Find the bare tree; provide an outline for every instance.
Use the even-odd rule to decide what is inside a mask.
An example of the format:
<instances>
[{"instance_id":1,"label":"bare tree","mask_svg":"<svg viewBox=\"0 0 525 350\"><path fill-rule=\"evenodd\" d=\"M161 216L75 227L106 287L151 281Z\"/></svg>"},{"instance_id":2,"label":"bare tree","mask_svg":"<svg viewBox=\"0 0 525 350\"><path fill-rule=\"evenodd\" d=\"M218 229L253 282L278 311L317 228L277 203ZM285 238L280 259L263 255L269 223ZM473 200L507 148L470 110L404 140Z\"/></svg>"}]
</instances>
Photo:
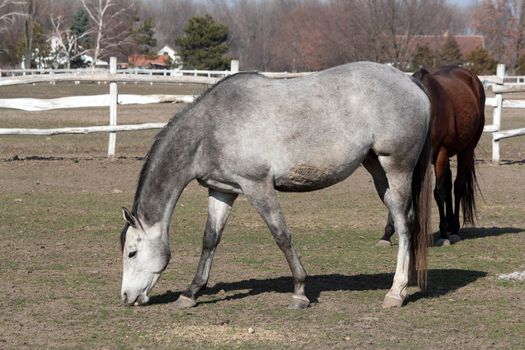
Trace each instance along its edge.
<instances>
[{"instance_id":1,"label":"bare tree","mask_svg":"<svg viewBox=\"0 0 525 350\"><path fill-rule=\"evenodd\" d=\"M408 56L415 35L428 34L440 35L447 30L452 22L452 13L448 4L443 0L358 0L362 7L362 15L351 18L357 22L356 28L360 28L369 34L368 40L371 49L370 56L373 60L392 63L398 65L408 61Z\"/></svg>"},{"instance_id":2,"label":"bare tree","mask_svg":"<svg viewBox=\"0 0 525 350\"><path fill-rule=\"evenodd\" d=\"M446 30L454 34L467 28L461 10L452 6L445 0L207 0L180 0L174 1L152 0L141 0L141 15L157 18L156 37L159 44L174 44L176 37L182 34L182 29L189 18L198 15L210 14L215 20L228 26L230 33L229 44L232 56L240 59L242 69L281 70L316 70L351 61L364 60L399 63L409 61L414 35L427 34L442 35Z\"/></svg>"},{"instance_id":3,"label":"bare tree","mask_svg":"<svg viewBox=\"0 0 525 350\"><path fill-rule=\"evenodd\" d=\"M201 1L196 2L192 0L179 0L175 1L153 0L142 1L140 8L141 17L145 18L150 17L154 18L156 23L156 30L155 37L160 46L167 44L173 46L177 37L183 35L184 31L184 27L189 19L194 16L201 16L208 14L215 16L212 6Z\"/></svg>"},{"instance_id":4,"label":"bare tree","mask_svg":"<svg viewBox=\"0 0 525 350\"><path fill-rule=\"evenodd\" d=\"M92 32L94 36L93 67L95 67L97 60L102 56L106 55L116 48L131 44L132 31L131 14L134 10L134 3L126 0L81 0L82 5L88 14L93 24Z\"/></svg>"},{"instance_id":5,"label":"bare tree","mask_svg":"<svg viewBox=\"0 0 525 350\"><path fill-rule=\"evenodd\" d=\"M521 46L521 27L523 24L523 20L517 20L516 15L520 11L517 7L517 2L513 0L484 0L473 10L474 25L474 29L484 36L487 49L497 62L504 63L513 67L516 57L520 53L514 51Z\"/></svg>"},{"instance_id":6,"label":"bare tree","mask_svg":"<svg viewBox=\"0 0 525 350\"><path fill-rule=\"evenodd\" d=\"M517 64L522 54L522 50L525 45L525 1L522 0L521 3L517 9L519 11L517 14L517 25L515 33L515 42L516 42L515 46L514 65L518 65Z\"/></svg>"},{"instance_id":7,"label":"bare tree","mask_svg":"<svg viewBox=\"0 0 525 350\"><path fill-rule=\"evenodd\" d=\"M54 53L57 59L62 55L66 60L66 65L68 70L71 65L71 60L72 60L86 53L89 50L79 46L79 40L92 34L92 31L87 31L79 35L74 34L71 30L69 26L64 28L64 18L60 15L55 18L51 17L51 21L53 29L51 40L55 40L56 49Z\"/></svg>"},{"instance_id":8,"label":"bare tree","mask_svg":"<svg viewBox=\"0 0 525 350\"><path fill-rule=\"evenodd\" d=\"M229 44L232 52L232 56L239 58L242 69L256 69L267 70L271 67L273 59L272 48L272 44L276 31L277 23L276 18L281 15L283 8L281 1L277 0L256 1L244 0L233 0L229 2L218 2L214 4L213 11L218 21L227 25L230 31L230 40Z\"/></svg>"},{"instance_id":9,"label":"bare tree","mask_svg":"<svg viewBox=\"0 0 525 350\"><path fill-rule=\"evenodd\" d=\"M31 64L33 45L33 38L34 20L37 14L38 5L34 3L34 0L27 0L24 5L25 13L24 30L25 28L25 47L24 60L23 60L25 68L31 68Z\"/></svg>"},{"instance_id":10,"label":"bare tree","mask_svg":"<svg viewBox=\"0 0 525 350\"><path fill-rule=\"evenodd\" d=\"M25 1L0 0L0 33L8 30L9 26L12 26L17 18L21 17L25 17L27 15L18 7L21 5L25 5Z\"/></svg>"}]
</instances>

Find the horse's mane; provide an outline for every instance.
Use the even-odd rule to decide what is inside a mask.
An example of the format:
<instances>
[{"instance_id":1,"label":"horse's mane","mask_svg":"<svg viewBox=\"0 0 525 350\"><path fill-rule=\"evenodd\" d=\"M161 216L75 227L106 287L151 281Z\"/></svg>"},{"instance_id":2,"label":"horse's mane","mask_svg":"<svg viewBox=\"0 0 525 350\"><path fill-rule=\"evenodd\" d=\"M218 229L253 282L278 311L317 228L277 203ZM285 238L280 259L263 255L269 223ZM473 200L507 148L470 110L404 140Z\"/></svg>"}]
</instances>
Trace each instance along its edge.
<instances>
[{"instance_id":1,"label":"horse's mane","mask_svg":"<svg viewBox=\"0 0 525 350\"><path fill-rule=\"evenodd\" d=\"M260 75L256 72L241 72L226 77L221 80L195 99L192 103L188 104L182 111L176 113L155 137L153 144L145 157L145 161L140 173L136 192L132 209L132 214L136 216L138 209L139 201L141 194L141 190L147 178L153 162L154 157L153 156L159 152L163 145L163 141L175 124L196 105L208 95L226 82L235 77L247 75Z\"/></svg>"},{"instance_id":2,"label":"horse's mane","mask_svg":"<svg viewBox=\"0 0 525 350\"><path fill-rule=\"evenodd\" d=\"M427 75L431 73L423 67L422 68L415 72L411 77L412 81L422 90L423 90L429 99L431 98L427 89L422 82L422 79Z\"/></svg>"},{"instance_id":3,"label":"horse's mane","mask_svg":"<svg viewBox=\"0 0 525 350\"><path fill-rule=\"evenodd\" d=\"M161 152L164 145L163 141L167 136L169 132L180 119L192 110L192 108L213 91L226 82L235 77L242 75L260 75L256 72L242 72L225 77L208 89L191 103L186 106L182 111L176 113L154 138L154 141L150 149L145 156L144 160L144 164L139 175L138 182L131 213L136 216L138 211L143 188L152 168L155 157L153 156ZM129 226L130 225L126 223L120 236L121 248L124 246L126 233Z\"/></svg>"}]
</instances>

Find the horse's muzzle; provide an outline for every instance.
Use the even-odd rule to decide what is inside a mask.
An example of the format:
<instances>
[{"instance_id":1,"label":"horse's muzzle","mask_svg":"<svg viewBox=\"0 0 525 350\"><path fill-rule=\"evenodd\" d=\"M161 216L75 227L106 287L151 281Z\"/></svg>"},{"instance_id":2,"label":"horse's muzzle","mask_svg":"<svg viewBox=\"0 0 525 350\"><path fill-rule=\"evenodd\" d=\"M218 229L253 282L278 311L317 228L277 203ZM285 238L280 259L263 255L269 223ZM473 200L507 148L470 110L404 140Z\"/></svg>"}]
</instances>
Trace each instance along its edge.
<instances>
[{"instance_id":1,"label":"horse's muzzle","mask_svg":"<svg viewBox=\"0 0 525 350\"><path fill-rule=\"evenodd\" d=\"M147 304L149 300L148 296L144 294L141 294L136 297L132 297L127 294L129 293L123 292L122 291L121 298L122 300L126 305L131 306L142 306Z\"/></svg>"}]
</instances>

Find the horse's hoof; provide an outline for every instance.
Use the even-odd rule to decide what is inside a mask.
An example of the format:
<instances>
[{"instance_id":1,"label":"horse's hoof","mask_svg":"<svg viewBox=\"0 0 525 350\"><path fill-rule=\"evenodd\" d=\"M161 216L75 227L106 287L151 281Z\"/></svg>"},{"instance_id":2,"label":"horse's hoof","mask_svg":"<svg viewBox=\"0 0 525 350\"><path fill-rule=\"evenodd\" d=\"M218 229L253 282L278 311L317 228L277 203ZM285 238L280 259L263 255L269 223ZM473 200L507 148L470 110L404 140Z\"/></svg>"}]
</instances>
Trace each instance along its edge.
<instances>
[{"instance_id":1,"label":"horse's hoof","mask_svg":"<svg viewBox=\"0 0 525 350\"><path fill-rule=\"evenodd\" d=\"M402 298L390 295L387 294L384 299L382 307L386 309L387 308L397 307L401 307L403 303L403 299Z\"/></svg>"},{"instance_id":2,"label":"horse's hoof","mask_svg":"<svg viewBox=\"0 0 525 350\"><path fill-rule=\"evenodd\" d=\"M461 237L459 235L455 234L450 234L448 238L451 244L457 243L457 242L461 241Z\"/></svg>"},{"instance_id":3,"label":"horse's hoof","mask_svg":"<svg viewBox=\"0 0 525 350\"><path fill-rule=\"evenodd\" d=\"M392 246L392 243L389 241L381 239L382 240L379 240L376 244L376 246L381 247L388 247Z\"/></svg>"},{"instance_id":4,"label":"horse's hoof","mask_svg":"<svg viewBox=\"0 0 525 350\"><path fill-rule=\"evenodd\" d=\"M176 302L175 301L174 305L176 309L181 309L190 308L196 306L197 303L196 303L195 299L189 298L183 295L180 295Z\"/></svg>"},{"instance_id":5,"label":"horse's hoof","mask_svg":"<svg viewBox=\"0 0 525 350\"><path fill-rule=\"evenodd\" d=\"M299 296L293 295L292 299L290 302L288 307L291 309L305 309L309 306L310 302L308 298L304 296Z\"/></svg>"},{"instance_id":6,"label":"horse's hoof","mask_svg":"<svg viewBox=\"0 0 525 350\"><path fill-rule=\"evenodd\" d=\"M445 239L441 238L437 240L436 245L436 246L440 247L441 246L450 246L451 243L449 239Z\"/></svg>"}]
</instances>

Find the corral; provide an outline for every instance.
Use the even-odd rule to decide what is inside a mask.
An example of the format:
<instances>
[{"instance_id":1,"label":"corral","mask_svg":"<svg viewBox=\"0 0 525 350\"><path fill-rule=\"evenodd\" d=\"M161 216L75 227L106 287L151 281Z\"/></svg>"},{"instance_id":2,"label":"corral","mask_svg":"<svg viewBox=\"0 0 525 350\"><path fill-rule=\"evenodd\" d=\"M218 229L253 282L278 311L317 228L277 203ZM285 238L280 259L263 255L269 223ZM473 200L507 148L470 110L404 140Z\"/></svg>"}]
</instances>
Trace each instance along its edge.
<instances>
[{"instance_id":1,"label":"corral","mask_svg":"<svg viewBox=\"0 0 525 350\"><path fill-rule=\"evenodd\" d=\"M377 197L370 176L361 168L345 182L326 190L304 194L280 194L281 200L309 278L306 295L314 303L304 312L285 309L293 286L287 264L261 219L242 197L237 201L215 259L210 281L210 293L205 292L196 308L177 312L171 305L192 279L199 257L206 214L206 190L194 184L184 194L177 207L171 227L172 260L146 307L124 307L119 298L121 263L118 235L123 223L119 208L131 205L140 167L156 131L143 131L118 134L117 159L112 162L105 159L107 134L40 137L24 136L1 136L0 141L0 234L1 239L0 274L1 283L0 348L310 348L522 348L525 338L525 284L498 280L497 275L524 269L525 223L525 143L521 137L504 141L501 148L502 167L491 166L491 135L484 134L477 150L479 180L484 199L480 199L478 227L464 229L464 240L452 246L430 249L429 294L413 293L403 309L381 310L381 301L393 278L396 248L375 247L386 220L386 210ZM107 123L107 107L39 112L0 110L1 127L36 127L49 128ZM46 98L107 93L105 85L61 83L51 87L47 85L1 87L0 96ZM119 106L119 123L166 122L182 105ZM127 85L119 89L124 93L200 94L201 86ZM519 109L504 114L502 121L505 130L524 126L525 117Z\"/></svg>"}]
</instances>

